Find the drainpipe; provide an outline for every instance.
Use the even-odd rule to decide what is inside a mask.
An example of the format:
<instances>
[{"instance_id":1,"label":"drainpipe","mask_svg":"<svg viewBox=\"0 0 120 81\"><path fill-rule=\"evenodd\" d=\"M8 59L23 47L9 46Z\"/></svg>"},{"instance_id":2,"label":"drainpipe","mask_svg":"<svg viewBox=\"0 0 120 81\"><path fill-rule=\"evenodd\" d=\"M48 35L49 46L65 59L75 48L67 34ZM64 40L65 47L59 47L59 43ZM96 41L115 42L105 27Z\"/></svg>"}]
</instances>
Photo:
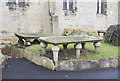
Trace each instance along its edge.
<instances>
[{"instance_id":1,"label":"drainpipe","mask_svg":"<svg viewBox=\"0 0 120 81\"><path fill-rule=\"evenodd\" d=\"M48 13L49 11L50 21L50 26L51 24L50 28L51 26L51 32L53 35L53 27L52 18L51 7L50 3L52 3L48 0L48 11L49 9Z\"/></svg>"}]
</instances>

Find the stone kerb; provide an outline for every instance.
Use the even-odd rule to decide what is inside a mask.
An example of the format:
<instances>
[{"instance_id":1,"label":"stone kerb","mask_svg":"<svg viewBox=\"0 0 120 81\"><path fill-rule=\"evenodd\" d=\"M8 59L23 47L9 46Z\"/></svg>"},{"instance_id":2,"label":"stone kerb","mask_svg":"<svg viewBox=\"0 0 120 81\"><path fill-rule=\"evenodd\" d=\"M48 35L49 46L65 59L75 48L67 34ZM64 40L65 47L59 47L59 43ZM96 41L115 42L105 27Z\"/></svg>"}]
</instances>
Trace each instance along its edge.
<instances>
[{"instance_id":1,"label":"stone kerb","mask_svg":"<svg viewBox=\"0 0 120 81\"><path fill-rule=\"evenodd\" d=\"M104 68L108 68L112 67L116 68L118 65L118 59L116 58L104 58L97 60L63 60L59 61L57 66L57 68L53 62L54 61L46 57L38 55L23 49L12 47L14 46L6 46L6 48L9 52L10 50L10 53L14 53L19 52L16 54L18 54L22 57L26 58L26 59L31 61L32 62L36 64L47 68L51 70L62 71L62 70L73 71L79 71L89 69L93 69ZM13 50L17 50L18 51L13 51Z\"/></svg>"},{"instance_id":2,"label":"stone kerb","mask_svg":"<svg viewBox=\"0 0 120 81\"><path fill-rule=\"evenodd\" d=\"M97 70L98 66L98 61L96 60L92 60L88 61L84 60L82 61L78 61L79 63L79 67L78 67L80 72L80 70L91 69L95 69L96 68Z\"/></svg>"},{"instance_id":3,"label":"stone kerb","mask_svg":"<svg viewBox=\"0 0 120 81\"><path fill-rule=\"evenodd\" d=\"M4 41L0 40L0 65L4 62L6 58L2 53L2 49L5 48L5 44L10 44L10 42L8 41Z\"/></svg>"},{"instance_id":4,"label":"stone kerb","mask_svg":"<svg viewBox=\"0 0 120 81\"><path fill-rule=\"evenodd\" d=\"M75 71L76 70L77 72L78 68L78 61L74 60L75 61L66 60L68 61L64 60L63 61L59 61L58 66L56 68L57 71L65 70L70 71Z\"/></svg>"},{"instance_id":5,"label":"stone kerb","mask_svg":"<svg viewBox=\"0 0 120 81\"><path fill-rule=\"evenodd\" d=\"M6 46L6 50L11 52L8 52L12 54L17 54L21 56L22 57L27 58L25 59L29 60L34 63L38 65L40 65L49 69L54 70L55 70L55 67L53 61L46 57L41 56L28 51L24 49L17 48L13 46Z\"/></svg>"},{"instance_id":6,"label":"stone kerb","mask_svg":"<svg viewBox=\"0 0 120 81\"><path fill-rule=\"evenodd\" d=\"M104 59L99 59L99 68L103 68L116 67L118 66L118 59L116 58L102 58Z\"/></svg>"},{"instance_id":7,"label":"stone kerb","mask_svg":"<svg viewBox=\"0 0 120 81\"><path fill-rule=\"evenodd\" d=\"M79 71L87 69L91 69L98 68L98 61L96 60L89 60L91 61L82 60L84 61L78 60L79 61L75 60L68 60L66 61L61 61L58 63L58 67L55 69L58 71L64 70L71 71L75 71L79 70Z\"/></svg>"},{"instance_id":8,"label":"stone kerb","mask_svg":"<svg viewBox=\"0 0 120 81\"><path fill-rule=\"evenodd\" d=\"M55 67L53 61L46 57L41 56L36 54L30 53L32 52L25 51L24 56L25 54L24 58L26 58L26 59L31 61L32 62L36 64L47 68L53 70L55 70Z\"/></svg>"},{"instance_id":9,"label":"stone kerb","mask_svg":"<svg viewBox=\"0 0 120 81\"><path fill-rule=\"evenodd\" d=\"M81 61L83 60L77 60L79 61L75 60L69 61L71 60L64 61L66 60L62 61L59 61L58 66L57 68L56 66L56 70L59 71L63 71L61 70L65 71L63 70L72 71L78 70L79 71L89 69L93 69L104 68L108 68L112 67L116 68L118 66L118 62L117 58L102 58L104 59L94 60L85 60Z\"/></svg>"}]
</instances>

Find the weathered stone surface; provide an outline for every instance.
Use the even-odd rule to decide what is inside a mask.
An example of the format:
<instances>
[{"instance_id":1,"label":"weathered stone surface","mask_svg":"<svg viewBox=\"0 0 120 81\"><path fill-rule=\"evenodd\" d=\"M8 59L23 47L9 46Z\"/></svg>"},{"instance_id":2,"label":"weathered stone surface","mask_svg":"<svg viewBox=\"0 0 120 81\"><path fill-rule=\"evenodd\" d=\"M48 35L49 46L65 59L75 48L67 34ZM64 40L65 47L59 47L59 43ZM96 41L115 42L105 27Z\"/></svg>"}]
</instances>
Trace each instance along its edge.
<instances>
[{"instance_id":1,"label":"weathered stone surface","mask_svg":"<svg viewBox=\"0 0 120 81\"><path fill-rule=\"evenodd\" d=\"M38 65L40 65L49 69L54 70L55 70L55 67L53 61L46 57L42 57L38 55L33 55L32 62L33 62Z\"/></svg>"},{"instance_id":2,"label":"weathered stone surface","mask_svg":"<svg viewBox=\"0 0 120 81\"><path fill-rule=\"evenodd\" d=\"M79 43L75 45L76 51L76 58L79 58L80 56L80 49L82 48L81 43Z\"/></svg>"},{"instance_id":3,"label":"weathered stone surface","mask_svg":"<svg viewBox=\"0 0 120 81\"><path fill-rule=\"evenodd\" d=\"M28 60L32 60L33 55L34 54L30 52L25 50L23 53L25 58Z\"/></svg>"},{"instance_id":4,"label":"weathered stone surface","mask_svg":"<svg viewBox=\"0 0 120 81\"><path fill-rule=\"evenodd\" d=\"M11 53L14 54L19 54L19 55L24 57L29 60L30 60L34 63L38 65L40 65L49 69L54 70L56 69L58 71L64 70L71 71L80 70L78 71L88 69L98 68L102 68L117 67L118 65L118 59L116 58L104 58L97 61L97 60L84 61L86 60L83 61L69 60L63 60L58 62L58 66L55 66L53 62L54 61L46 57L40 56L36 54L34 54L30 52L23 49L17 48L16 47L7 45L5 49ZM0 63L5 59L3 55L1 53L0 56Z\"/></svg>"},{"instance_id":5,"label":"weathered stone surface","mask_svg":"<svg viewBox=\"0 0 120 81\"><path fill-rule=\"evenodd\" d=\"M7 44L11 44L11 42L9 41L1 41L0 39L0 45Z\"/></svg>"},{"instance_id":6,"label":"weathered stone surface","mask_svg":"<svg viewBox=\"0 0 120 81\"><path fill-rule=\"evenodd\" d=\"M19 54L21 57L25 57L23 56L24 54L24 49L17 48L19 49Z\"/></svg>"},{"instance_id":7,"label":"weathered stone surface","mask_svg":"<svg viewBox=\"0 0 120 81\"><path fill-rule=\"evenodd\" d=\"M0 45L0 49L5 48L5 45Z\"/></svg>"},{"instance_id":8,"label":"weathered stone surface","mask_svg":"<svg viewBox=\"0 0 120 81\"><path fill-rule=\"evenodd\" d=\"M46 57L42 57L42 66L52 70L55 70L55 66L53 62L53 61Z\"/></svg>"},{"instance_id":9,"label":"weathered stone surface","mask_svg":"<svg viewBox=\"0 0 120 81\"><path fill-rule=\"evenodd\" d=\"M0 63L1 65L4 60L5 62L5 56L1 53L1 49L0 51Z\"/></svg>"},{"instance_id":10,"label":"weathered stone surface","mask_svg":"<svg viewBox=\"0 0 120 81\"><path fill-rule=\"evenodd\" d=\"M53 59L55 63L56 67L58 63L58 53L60 49L58 46L54 46L52 47L53 55Z\"/></svg>"},{"instance_id":11,"label":"weathered stone surface","mask_svg":"<svg viewBox=\"0 0 120 81\"><path fill-rule=\"evenodd\" d=\"M34 54L32 57L32 60L31 61L38 65L42 65L42 57L38 55Z\"/></svg>"},{"instance_id":12,"label":"weathered stone surface","mask_svg":"<svg viewBox=\"0 0 120 81\"><path fill-rule=\"evenodd\" d=\"M66 44L71 43L78 43L83 42L81 43L86 42L95 42L102 41L102 38L98 37L91 36L85 35L87 36L81 35L76 35L72 36L59 36L45 37L41 37L38 39L47 43L56 44L64 44L68 43Z\"/></svg>"},{"instance_id":13,"label":"weathered stone surface","mask_svg":"<svg viewBox=\"0 0 120 81\"><path fill-rule=\"evenodd\" d=\"M89 69L98 68L98 64L97 61L93 60L95 61L90 60L92 61L79 61L79 71L82 70Z\"/></svg>"},{"instance_id":14,"label":"weathered stone surface","mask_svg":"<svg viewBox=\"0 0 120 81\"><path fill-rule=\"evenodd\" d=\"M78 61L73 61L75 60L71 61L67 60L68 61L61 61L59 62L57 67L56 68L57 71L65 70L70 71L78 70Z\"/></svg>"},{"instance_id":15,"label":"weathered stone surface","mask_svg":"<svg viewBox=\"0 0 120 81\"><path fill-rule=\"evenodd\" d=\"M98 65L99 63L99 68L103 68L116 67L118 66L118 59L116 58L102 58L104 59L100 59Z\"/></svg>"},{"instance_id":16,"label":"weathered stone surface","mask_svg":"<svg viewBox=\"0 0 120 81\"><path fill-rule=\"evenodd\" d=\"M99 53L99 48L101 44L100 42L95 42L94 45L96 53Z\"/></svg>"},{"instance_id":17,"label":"weathered stone surface","mask_svg":"<svg viewBox=\"0 0 120 81\"><path fill-rule=\"evenodd\" d=\"M43 42L40 43L40 44L42 51L43 54L46 54L46 50L47 44Z\"/></svg>"},{"instance_id":18,"label":"weathered stone surface","mask_svg":"<svg viewBox=\"0 0 120 81\"><path fill-rule=\"evenodd\" d=\"M23 49L17 48L13 46L7 46L7 47L9 50L11 54L15 54L20 56L24 56Z\"/></svg>"},{"instance_id":19,"label":"weathered stone surface","mask_svg":"<svg viewBox=\"0 0 120 81\"><path fill-rule=\"evenodd\" d=\"M3 56L7 59L12 58L12 56L5 55Z\"/></svg>"}]
</instances>

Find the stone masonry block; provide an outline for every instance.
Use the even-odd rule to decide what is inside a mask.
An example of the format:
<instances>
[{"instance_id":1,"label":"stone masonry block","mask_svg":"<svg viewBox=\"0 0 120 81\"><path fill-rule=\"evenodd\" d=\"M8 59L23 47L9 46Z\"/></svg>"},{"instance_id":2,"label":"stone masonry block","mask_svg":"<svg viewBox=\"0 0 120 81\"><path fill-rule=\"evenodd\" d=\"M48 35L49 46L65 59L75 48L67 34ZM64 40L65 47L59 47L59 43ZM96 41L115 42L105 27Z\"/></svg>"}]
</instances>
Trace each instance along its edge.
<instances>
[{"instance_id":1,"label":"stone masonry block","mask_svg":"<svg viewBox=\"0 0 120 81\"><path fill-rule=\"evenodd\" d=\"M78 62L73 60L74 61L70 61L69 60L65 61L61 61L58 63L58 67L56 67L56 70L59 71L64 70L71 71L78 70Z\"/></svg>"},{"instance_id":2,"label":"stone masonry block","mask_svg":"<svg viewBox=\"0 0 120 81\"><path fill-rule=\"evenodd\" d=\"M98 68L98 64L97 61L93 61L91 60L89 61L79 61L79 72L80 70L91 69Z\"/></svg>"},{"instance_id":3,"label":"stone masonry block","mask_svg":"<svg viewBox=\"0 0 120 81\"><path fill-rule=\"evenodd\" d=\"M118 65L118 59L116 58L102 58L104 59L99 59L99 63L98 63L100 68L106 68L113 67L117 67Z\"/></svg>"}]
</instances>

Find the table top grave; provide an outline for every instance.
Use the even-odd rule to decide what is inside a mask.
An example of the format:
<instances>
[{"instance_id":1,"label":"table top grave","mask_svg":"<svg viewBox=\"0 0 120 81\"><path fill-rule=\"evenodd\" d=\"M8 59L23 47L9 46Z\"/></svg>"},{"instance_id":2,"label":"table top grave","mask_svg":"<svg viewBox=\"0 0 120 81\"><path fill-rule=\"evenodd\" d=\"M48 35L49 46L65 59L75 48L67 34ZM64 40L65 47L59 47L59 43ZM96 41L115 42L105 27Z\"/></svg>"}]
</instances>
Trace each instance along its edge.
<instances>
[{"instance_id":1,"label":"table top grave","mask_svg":"<svg viewBox=\"0 0 120 81\"><path fill-rule=\"evenodd\" d=\"M38 33L15 33L15 35L19 38L34 38L32 39L37 38L38 39L40 37L53 36L51 35L44 34Z\"/></svg>"},{"instance_id":2,"label":"table top grave","mask_svg":"<svg viewBox=\"0 0 120 81\"><path fill-rule=\"evenodd\" d=\"M91 36L83 35L76 35L72 36L57 36L45 37L41 37L38 39L44 42L56 45L59 44L63 44L76 43L80 43L91 42L95 42L102 41L102 38L98 37Z\"/></svg>"}]
</instances>

